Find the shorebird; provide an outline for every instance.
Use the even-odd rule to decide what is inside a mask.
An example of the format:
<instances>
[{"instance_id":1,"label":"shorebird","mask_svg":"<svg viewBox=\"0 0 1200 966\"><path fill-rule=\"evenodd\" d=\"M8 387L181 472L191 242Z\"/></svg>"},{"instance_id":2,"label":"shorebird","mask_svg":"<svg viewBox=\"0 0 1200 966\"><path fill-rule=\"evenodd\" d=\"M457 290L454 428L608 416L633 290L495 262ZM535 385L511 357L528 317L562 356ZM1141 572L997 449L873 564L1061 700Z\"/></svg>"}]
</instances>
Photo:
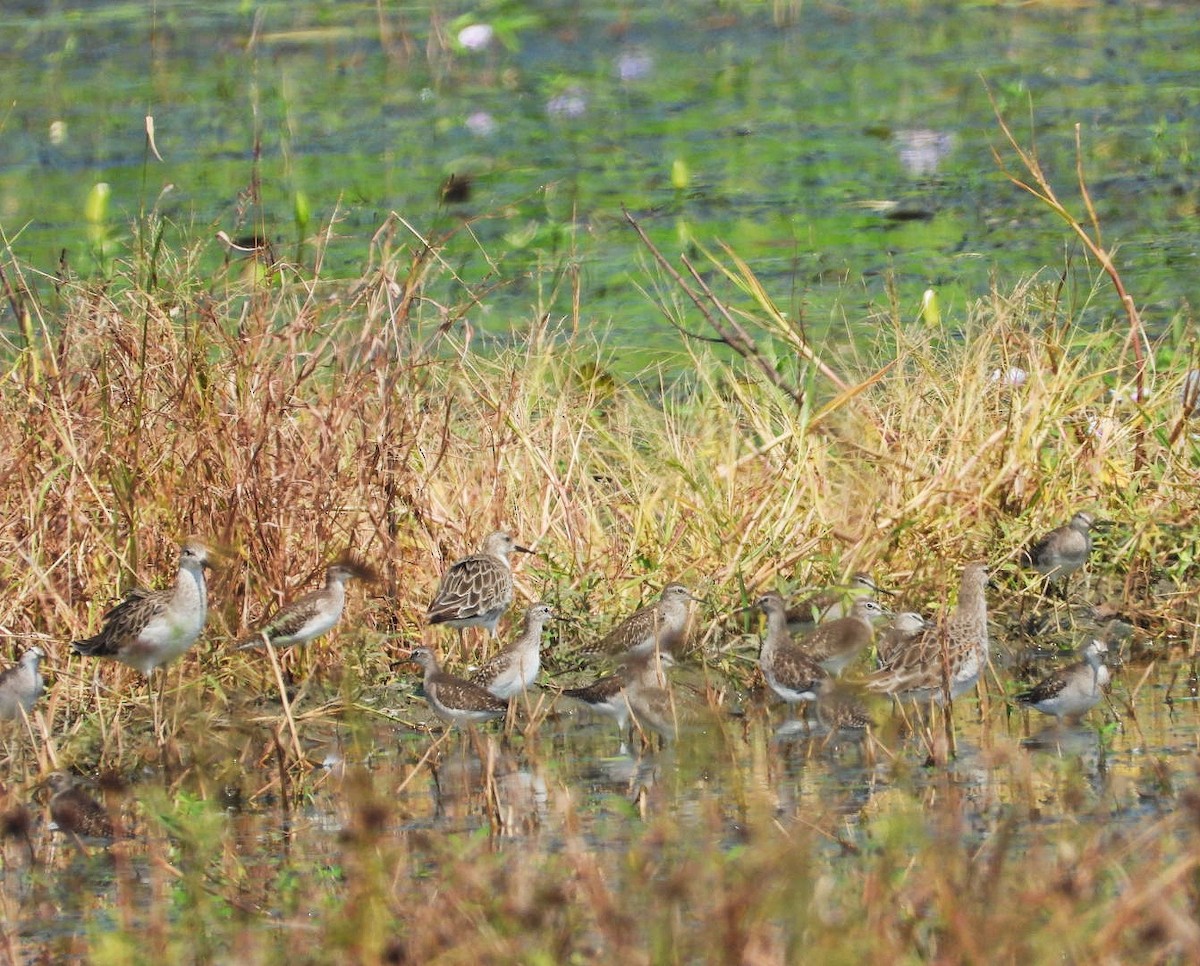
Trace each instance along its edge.
<instances>
[{"instance_id":1,"label":"shorebird","mask_svg":"<svg viewBox=\"0 0 1200 966\"><path fill-rule=\"evenodd\" d=\"M889 622L876 637L876 658L878 667L884 667L892 663L900 651L924 632L934 625L920 614L915 612L902 612L893 614Z\"/></svg>"},{"instance_id":2,"label":"shorebird","mask_svg":"<svg viewBox=\"0 0 1200 966\"><path fill-rule=\"evenodd\" d=\"M108 810L82 789L80 779L66 771L54 771L46 778L45 783L52 792L49 804L50 815L58 829L65 834L78 837L113 837L114 831Z\"/></svg>"},{"instance_id":3,"label":"shorebird","mask_svg":"<svg viewBox=\"0 0 1200 966\"><path fill-rule=\"evenodd\" d=\"M846 585L829 588L810 596L787 608L787 619L789 630L795 632L827 621L840 619L848 615L855 601L862 599L874 600L877 594L892 596L892 592L879 587L870 574L857 571Z\"/></svg>"},{"instance_id":4,"label":"shorebird","mask_svg":"<svg viewBox=\"0 0 1200 966\"><path fill-rule=\"evenodd\" d=\"M254 632L239 641L239 649L262 647L267 640L276 648L307 643L331 630L338 623L344 608L347 582L352 579L374 580L377 576L369 567L348 557L342 557L327 567L324 587L307 593L283 606L262 622Z\"/></svg>"},{"instance_id":5,"label":"shorebird","mask_svg":"<svg viewBox=\"0 0 1200 966\"><path fill-rule=\"evenodd\" d=\"M428 648L416 648L409 657L424 668L424 679L423 686L427 702L433 711L450 725L470 725L506 715L509 702L495 696L486 690L471 682L447 673L441 669L434 654Z\"/></svg>"},{"instance_id":6,"label":"shorebird","mask_svg":"<svg viewBox=\"0 0 1200 966\"><path fill-rule=\"evenodd\" d=\"M1060 723L1064 719L1077 719L1097 704L1102 696L1102 689L1110 682L1110 672L1103 661L1108 649L1104 642L1093 639L1082 651L1082 660L1052 673L1031 688L1013 697L1019 703L1055 717Z\"/></svg>"},{"instance_id":7,"label":"shorebird","mask_svg":"<svg viewBox=\"0 0 1200 966\"><path fill-rule=\"evenodd\" d=\"M443 576L436 594L428 609L427 619L430 624L444 623L460 630L469 626L485 627L491 636L495 636L498 621L513 601L513 581L509 555L514 552L533 553L529 549L518 545L509 532L497 531L486 537L479 552L454 562Z\"/></svg>"},{"instance_id":8,"label":"shorebird","mask_svg":"<svg viewBox=\"0 0 1200 966\"><path fill-rule=\"evenodd\" d=\"M875 636L874 621L888 613L878 602L869 598L859 598L852 605L848 616L826 621L820 624L797 644L828 673L837 676L873 642Z\"/></svg>"},{"instance_id":9,"label":"shorebird","mask_svg":"<svg viewBox=\"0 0 1200 966\"><path fill-rule=\"evenodd\" d=\"M1061 582L1060 588L1065 598L1065 586L1070 575L1085 564L1090 553L1092 544L1089 530L1095 525L1095 519L1091 514L1082 511L1074 514L1068 523L1049 532L1024 548L1020 558L1023 565L1034 569L1043 576L1047 587Z\"/></svg>"},{"instance_id":10,"label":"shorebird","mask_svg":"<svg viewBox=\"0 0 1200 966\"><path fill-rule=\"evenodd\" d=\"M37 699L44 691L44 682L39 666L45 652L36 646L26 651L17 663L0 674L0 720L9 720L21 718L23 712L29 713Z\"/></svg>"},{"instance_id":11,"label":"shorebird","mask_svg":"<svg viewBox=\"0 0 1200 966\"><path fill-rule=\"evenodd\" d=\"M631 703L628 696L629 692L644 689L662 689L666 683L665 670L675 664L673 656L667 652L649 652L629 655L613 674L601 678L586 686L562 690L562 695L580 702L592 710L615 720L623 745L626 731L631 719Z\"/></svg>"},{"instance_id":12,"label":"shorebird","mask_svg":"<svg viewBox=\"0 0 1200 966\"><path fill-rule=\"evenodd\" d=\"M1185 377L1180 392L1180 399L1184 416L1188 418L1194 418L1200 415L1200 369L1190 369Z\"/></svg>"},{"instance_id":13,"label":"shorebird","mask_svg":"<svg viewBox=\"0 0 1200 966\"><path fill-rule=\"evenodd\" d=\"M668 740L676 738L678 729L678 717L674 699L667 687L649 686L639 682L634 682L626 686L624 694L630 713L631 722L643 733L652 732Z\"/></svg>"},{"instance_id":14,"label":"shorebird","mask_svg":"<svg viewBox=\"0 0 1200 966\"><path fill-rule=\"evenodd\" d=\"M523 628L520 635L507 647L488 660L471 675L470 682L485 689L498 698L509 700L527 690L537 678L541 667L540 650L544 625L555 616L549 604L540 601L530 606L525 612Z\"/></svg>"},{"instance_id":15,"label":"shorebird","mask_svg":"<svg viewBox=\"0 0 1200 966\"><path fill-rule=\"evenodd\" d=\"M756 605L767 615L767 629L760 652L759 666L769 687L788 704L806 703L816 700L818 685L828 674L807 652L793 643L787 627L786 604L778 593L770 592L759 598Z\"/></svg>"},{"instance_id":16,"label":"shorebird","mask_svg":"<svg viewBox=\"0 0 1200 966\"><path fill-rule=\"evenodd\" d=\"M986 565L972 562L963 569L957 606L941 626L927 630L898 651L889 663L869 676L865 684L868 689L918 701L934 701L941 704L948 698L952 700L974 686L987 662L989 650L986 600L984 592L988 577Z\"/></svg>"},{"instance_id":17,"label":"shorebird","mask_svg":"<svg viewBox=\"0 0 1200 966\"><path fill-rule=\"evenodd\" d=\"M181 546L176 581L173 589L158 591L135 588L129 591L123 600L104 615L104 625L99 633L90 638L74 642L73 649L81 655L115 659L149 676L152 671L182 655L198 639L206 620L206 587L204 570L214 552L197 538L190 538Z\"/></svg>"},{"instance_id":18,"label":"shorebird","mask_svg":"<svg viewBox=\"0 0 1200 966\"><path fill-rule=\"evenodd\" d=\"M689 613L689 603L698 600L682 583L669 583L663 588L658 601L640 609L624 620L598 641L583 646L578 653L615 655L624 653L634 655L649 653L655 650L662 652L673 652L681 646L684 639Z\"/></svg>"}]
</instances>

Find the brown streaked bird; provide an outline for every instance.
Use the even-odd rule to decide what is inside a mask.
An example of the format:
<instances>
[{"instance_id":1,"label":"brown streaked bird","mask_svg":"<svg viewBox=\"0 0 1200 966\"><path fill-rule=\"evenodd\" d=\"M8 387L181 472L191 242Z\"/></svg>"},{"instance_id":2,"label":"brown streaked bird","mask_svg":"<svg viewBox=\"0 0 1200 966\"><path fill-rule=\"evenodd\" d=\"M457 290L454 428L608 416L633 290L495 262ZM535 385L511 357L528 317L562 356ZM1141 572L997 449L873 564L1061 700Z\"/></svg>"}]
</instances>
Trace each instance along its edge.
<instances>
[{"instance_id":1,"label":"brown streaked bird","mask_svg":"<svg viewBox=\"0 0 1200 966\"><path fill-rule=\"evenodd\" d=\"M837 620L848 615L855 601L862 599L874 600L878 594L892 596L892 592L881 588L867 572L855 572L846 585L826 589L810 596L787 608L787 620L789 628L793 632L832 620Z\"/></svg>"},{"instance_id":2,"label":"brown streaked bird","mask_svg":"<svg viewBox=\"0 0 1200 966\"><path fill-rule=\"evenodd\" d=\"M874 621L888 613L878 602L869 598L859 598L852 605L848 616L822 622L797 644L827 672L836 676L841 674L844 669L872 644L875 636Z\"/></svg>"},{"instance_id":3,"label":"brown streaked bird","mask_svg":"<svg viewBox=\"0 0 1200 966\"><path fill-rule=\"evenodd\" d=\"M901 612L893 614L885 627L876 636L876 652L877 666L884 667L893 662L900 651L919 636L926 630L934 626L931 622L917 612Z\"/></svg>"},{"instance_id":4,"label":"brown streaked bird","mask_svg":"<svg viewBox=\"0 0 1200 966\"><path fill-rule=\"evenodd\" d=\"M451 725L471 725L494 718L502 717L508 712L509 702L495 696L482 687L443 671L433 653L427 648L416 648L409 658L424 668L423 686L427 703L438 716Z\"/></svg>"},{"instance_id":5,"label":"brown streaked bird","mask_svg":"<svg viewBox=\"0 0 1200 966\"><path fill-rule=\"evenodd\" d=\"M1082 649L1082 660L1052 673L1031 688L1014 696L1014 701L1055 717L1059 721L1077 719L1101 701L1103 689L1110 682L1110 672L1103 659L1108 649L1103 641L1093 640Z\"/></svg>"},{"instance_id":6,"label":"brown streaked bird","mask_svg":"<svg viewBox=\"0 0 1200 966\"><path fill-rule=\"evenodd\" d=\"M861 732L873 727L874 723L867 709L851 689L831 678L827 678L818 685L815 707L818 721L831 732Z\"/></svg>"},{"instance_id":7,"label":"brown streaked bird","mask_svg":"<svg viewBox=\"0 0 1200 966\"><path fill-rule=\"evenodd\" d=\"M45 654L38 646L27 650L16 664L0 673L0 720L9 720L21 718L22 712L27 714L31 711L36 701L44 691L44 681L39 665Z\"/></svg>"},{"instance_id":8,"label":"brown streaked bird","mask_svg":"<svg viewBox=\"0 0 1200 966\"><path fill-rule=\"evenodd\" d=\"M540 651L543 632L546 623L555 617L550 604L539 602L527 608L521 633L515 641L481 665L470 677L471 683L483 688L499 698L509 700L526 691L535 681L540 671L541 663Z\"/></svg>"},{"instance_id":9,"label":"brown streaked bird","mask_svg":"<svg viewBox=\"0 0 1200 966\"><path fill-rule=\"evenodd\" d=\"M196 538L188 538L181 547L175 585L172 589L157 591L135 588L129 591L123 600L104 615L104 626L94 637L72 643L74 650L81 655L115 659L147 675L183 654L195 643L204 627L207 614L207 595L204 571L214 553L210 547Z\"/></svg>"},{"instance_id":10,"label":"brown streaked bird","mask_svg":"<svg viewBox=\"0 0 1200 966\"><path fill-rule=\"evenodd\" d=\"M699 600L682 583L672 582L664 587L657 601L640 609L625 619L598 641L583 646L578 653L615 655L620 654L639 655L654 651L671 652L678 650L684 640L689 614L689 603Z\"/></svg>"},{"instance_id":11,"label":"brown streaked bird","mask_svg":"<svg viewBox=\"0 0 1200 966\"><path fill-rule=\"evenodd\" d=\"M432 624L443 623L460 630L469 626L485 627L491 636L495 636L498 622L513 600L513 579L509 555L514 552L533 553L529 548L518 545L513 537L505 531L495 531L485 538L479 552L454 562L443 576L436 594L428 609L427 621Z\"/></svg>"},{"instance_id":12,"label":"brown streaked bird","mask_svg":"<svg viewBox=\"0 0 1200 966\"><path fill-rule=\"evenodd\" d=\"M631 723L642 732L651 732L671 741L677 737L679 720L678 713L672 693L668 688L659 686L648 686L635 679L625 686L624 697L629 709Z\"/></svg>"},{"instance_id":13,"label":"brown streaked bird","mask_svg":"<svg viewBox=\"0 0 1200 966\"><path fill-rule=\"evenodd\" d=\"M239 649L262 647L266 638L276 648L299 644L303 645L328 632L339 622L344 609L347 583L352 579L373 581L377 578L373 570L360 562L346 556L335 561L326 568L324 588L311 591L284 605L259 625L255 632L239 640Z\"/></svg>"},{"instance_id":14,"label":"brown streaked bird","mask_svg":"<svg viewBox=\"0 0 1200 966\"><path fill-rule=\"evenodd\" d=\"M46 778L45 783L51 790L49 805L50 815L58 829L65 834L82 837L113 838L114 830L108 810L83 789L80 779L66 771L54 771Z\"/></svg>"},{"instance_id":15,"label":"brown streaked bird","mask_svg":"<svg viewBox=\"0 0 1200 966\"><path fill-rule=\"evenodd\" d=\"M668 652L657 653L650 651L637 654L629 654L613 674L601 678L585 686L562 690L562 696L578 701L599 714L615 719L623 743L631 717L630 702L627 696L629 689L662 689L666 684L665 670L675 665L675 658Z\"/></svg>"},{"instance_id":16,"label":"brown streaked bird","mask_svg":"<svg viewBox=\"0 0 1200 966\"><path fill-rule=\"evenodd\" d=\"M1065 587L1070 575L1085 564L1090 553L1092 545L1090 531L1095 524L1095 518L1089 513L1081 511L1074 514L1068 523L1053 530L1032 542L1022 550L1020 558L1023 565L1033 569L1043 576L1047 586L1059 584L1065 595Z\"/></svg>"},{"instance_id":17,"label":"brown streaked bird","mask_svg":"<svg viewBox=\"0 0 1200 966\"><path fill-rule=\"evenodd\" d=\"M989 647L985 590L988 577L987 566L982 563L971 563L964 568L956 607L941 625L927 630L910 642L896 654L890 663L871 674L864 683L867 689L915 701L933 701L942 705L947 697L953 700L975 685L987 663Z\"/></svg>"},{"instance_id":18,"label":"brown streaked bird","mask_svg":"<svg viewBox=\"0 0 1200 966\"><path fill-rule=\"evenodd\" d=\"M780 594L771 592L759 598L756 605L766 614L767 627L760 653L759 666L769 687L788 704L802 704L816 700L819 683L829 675L808 653L793 642L787 628L786 603Z\"/></svg>"}]
</instances>

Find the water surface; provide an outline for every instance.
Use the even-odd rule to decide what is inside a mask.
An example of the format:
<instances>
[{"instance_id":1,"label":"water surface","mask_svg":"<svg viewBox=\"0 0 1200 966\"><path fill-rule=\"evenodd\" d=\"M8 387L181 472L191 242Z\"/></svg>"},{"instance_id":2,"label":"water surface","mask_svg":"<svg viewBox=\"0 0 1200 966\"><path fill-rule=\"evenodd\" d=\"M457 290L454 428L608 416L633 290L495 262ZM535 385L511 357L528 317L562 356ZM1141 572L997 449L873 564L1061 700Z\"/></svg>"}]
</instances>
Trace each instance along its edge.
<instances>
[{"instance_id":1,"label":"water surface","mask_svg":"<svg viewBox=\"0 0 1200 966\"><path fill-rule=\"evenodd\" d=\"M643 258L620 212L627 205L669 255L726 241L768 281L773 296L819 340L870 331L867 309L894 296L905 313L915 313L925 287L936 286L948 311L999 279L1006 286L1045 267L1084 266L1069 233L998 172L991 150L1001 144L988 89L1024 139L1031 136L1062 197L1074 200L1074 127L1080 124L1084 163L1102 227L1153 331L1189 300L1198 242L1196 144L1200 66L1192 4L945 5L868 3L725 6L676 2L620 10L544 2L483 10L435 5L205 3L10 5L0 19L0 80L11 106L0 120L0 224L15 253L40 270L94 273L108 264L87 232L84 199L97 181L112 185L106 238L128 242L130 222L155 209L171 219L167 238L193 234L205 240L204 261L217 266L228 253L214 235L269 237L279 255L313 264L320 235L324 278L354 277L366 262L370 239L392 211L431 238L472 221L446 244L461 283L442 278L428 294L437 301L462 301L463 284L488 288L472 323L500 333L535 317L570 317L575 277L583 322L638 350L677 348L679 339L638 289L649 281ZM468 198L441 205L439 189L450 174L471 179ZM1089 313L1097 325L1120 311L1103 289ZM294 215L298 193L311 213L301 250ZM148 152L144 116L153 115L160 162ZM1086 271L1069 289L1075 306L1087 298ZM566 271L568 282L555 291L546 272Z\"/></svg>"}]
</instances>

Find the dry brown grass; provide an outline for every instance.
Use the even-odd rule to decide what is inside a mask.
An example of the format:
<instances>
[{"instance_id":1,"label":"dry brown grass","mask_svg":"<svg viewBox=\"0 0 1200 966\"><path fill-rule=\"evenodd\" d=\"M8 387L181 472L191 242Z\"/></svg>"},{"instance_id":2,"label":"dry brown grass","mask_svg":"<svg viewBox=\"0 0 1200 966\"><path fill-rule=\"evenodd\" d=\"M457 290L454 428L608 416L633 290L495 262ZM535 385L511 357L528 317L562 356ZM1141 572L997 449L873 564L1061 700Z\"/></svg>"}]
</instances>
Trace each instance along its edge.
<instances>
[{"instance_id":1,"label":"dry brown grass","mask_svg":"<svg viewBox=\"0 0 1200 966\"><path fill-rule=\"evenodd\" d=\"M239 553L215 580L213 624L197 657L219 674L222 642L317 576L323 564L347 547L375 562L384 578L355 616L389 657L423 636L422 614L440 569L496 526L508 526L541 554L520 567L520 598L550 597L569 615L586 614L592 630L674 578L688 581L712 598L718 617L764 584L817 582L863 567L906 578L927 596L966 558L1006 559L1025 538L1086 505L1119 525L1095 571L1124 578L1122 606L1161 617L1148 584L1167 577L1181 589L1175 610L1185 609L1194 564L1181 546L1197 515L1196 441L1177 433L1180 364L1156 372L1145 404L1129 404L1121 341L1085 331L1037 283L981 302L954 328L881 317L877 342L828 361L851 383L892 363L884 378L816 413L833 396L818 378L804 410L785 392L706 354L694 354L691 378L654 399L609 374L588 344L540 331L515 349L484 358L456 343L453 323L466 309L422 307L400 296L396 280L419 275L419 268L394 259L340 295L287 280L201 292L180 259L180 276L149 290L125 278L110 286L68 285L52 308L33 308L32 343L12 353L0 400L4 478L0 558L9 562L0 622L10 636L47 640L52 666L86 677L64 644L96 627L101 613L131 582L166 579L178 539L192 531L213 536ZM1150 448L1145 466L1136 466L1135 437L1147 435ZM992 378L1015 367L1027 374L1018 388Z\"/></svg>"}]
</instances>

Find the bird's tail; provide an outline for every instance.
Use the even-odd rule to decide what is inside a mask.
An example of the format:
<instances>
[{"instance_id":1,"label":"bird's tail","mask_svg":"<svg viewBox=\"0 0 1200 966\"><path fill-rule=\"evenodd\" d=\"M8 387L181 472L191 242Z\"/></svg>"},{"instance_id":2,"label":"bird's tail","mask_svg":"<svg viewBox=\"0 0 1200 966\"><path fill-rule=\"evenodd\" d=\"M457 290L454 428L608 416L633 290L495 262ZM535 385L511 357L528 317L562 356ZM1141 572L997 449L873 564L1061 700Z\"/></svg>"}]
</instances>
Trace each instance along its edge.
<instances>
[{"instance_id":1,"label":"bird's tail","mask_svg":"<svg viewBox=\"0 0 1200 966\"><path fill-rule=\"evenodd\" d=\"M99 634L92 637L73 642L71 646L75 653L85 656L94 656L106 653L104 634Z\"/></svg>"}]
</instances>

